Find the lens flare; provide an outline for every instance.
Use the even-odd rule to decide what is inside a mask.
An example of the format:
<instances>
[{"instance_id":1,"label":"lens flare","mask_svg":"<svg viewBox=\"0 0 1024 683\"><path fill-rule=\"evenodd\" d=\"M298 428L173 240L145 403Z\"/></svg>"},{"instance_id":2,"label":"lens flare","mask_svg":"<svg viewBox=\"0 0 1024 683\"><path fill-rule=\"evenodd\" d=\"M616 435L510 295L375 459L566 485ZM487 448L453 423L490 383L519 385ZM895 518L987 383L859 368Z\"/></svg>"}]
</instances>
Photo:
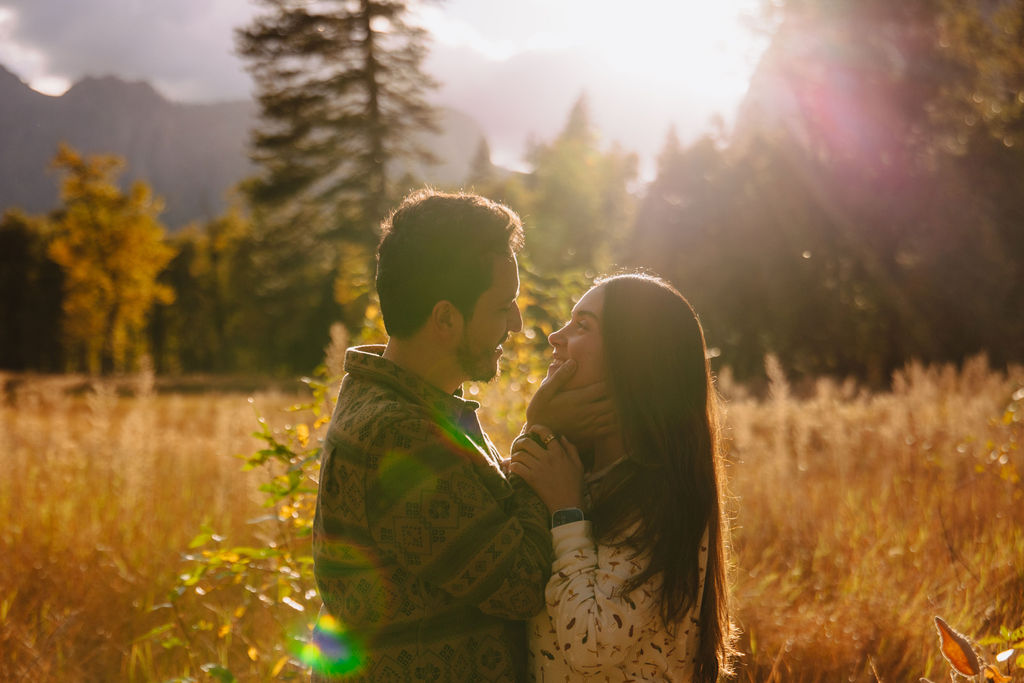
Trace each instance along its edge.
<instances>
[{"instance_id":1,"label":"lens flare","mask_svg":"<svg viewBox=\"0 0 1024 683\"><path fill-rule=\"evenodd\" d=\"M322 615L313 631L311 642L304 643L298 655L299 659L306 665L312 667L317 673L332 676L346 675L359 672L365 664L365 655L363 649L352 635L346 632L342 624L330 615Z\"/></svg>"}]
</instances>

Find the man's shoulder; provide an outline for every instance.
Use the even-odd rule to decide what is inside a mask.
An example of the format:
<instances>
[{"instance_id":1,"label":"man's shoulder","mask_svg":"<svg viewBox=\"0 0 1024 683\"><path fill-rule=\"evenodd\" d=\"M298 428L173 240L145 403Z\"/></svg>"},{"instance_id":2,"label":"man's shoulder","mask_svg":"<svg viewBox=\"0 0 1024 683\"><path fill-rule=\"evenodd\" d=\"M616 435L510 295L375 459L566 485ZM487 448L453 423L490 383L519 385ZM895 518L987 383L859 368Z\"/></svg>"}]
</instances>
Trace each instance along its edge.
<instances>
[{"instance_id":1,"label":"man's shoulder","mask_svg":"<svg viewBox=\"0 0 1024 683\"><path fill-rule=\"evenodd\" d=\"M390 433L404 433L421 434L425 437L436 432L436 424L426 407L391 387L359 377L349 376L343 384L329 429L332 440L354 444L369 445L379 440L380 435Z\"/></svg>"}]
</instances>

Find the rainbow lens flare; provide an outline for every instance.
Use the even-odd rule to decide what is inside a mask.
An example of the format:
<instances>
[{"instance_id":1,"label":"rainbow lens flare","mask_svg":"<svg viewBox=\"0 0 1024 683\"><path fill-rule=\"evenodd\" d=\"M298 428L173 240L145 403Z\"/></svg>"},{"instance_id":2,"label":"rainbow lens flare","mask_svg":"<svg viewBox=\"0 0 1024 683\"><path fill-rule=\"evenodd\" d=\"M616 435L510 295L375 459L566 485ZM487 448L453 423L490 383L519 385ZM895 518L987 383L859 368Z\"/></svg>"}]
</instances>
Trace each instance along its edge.
<instances>
[{"instance_id":1,"label":"rainbow lens flare","mask_svg":"<svg viewBox=\"0 0 1024 683\"><path fill-rule=\"evenodd\" d=\"M299 654L300 660L319 674L331 676L341 676L357 673L363 668L365 661L363 649L336 618L329 615L322 615L314 628L311 641L303 645Z\"/></svg>"}]
</instances>

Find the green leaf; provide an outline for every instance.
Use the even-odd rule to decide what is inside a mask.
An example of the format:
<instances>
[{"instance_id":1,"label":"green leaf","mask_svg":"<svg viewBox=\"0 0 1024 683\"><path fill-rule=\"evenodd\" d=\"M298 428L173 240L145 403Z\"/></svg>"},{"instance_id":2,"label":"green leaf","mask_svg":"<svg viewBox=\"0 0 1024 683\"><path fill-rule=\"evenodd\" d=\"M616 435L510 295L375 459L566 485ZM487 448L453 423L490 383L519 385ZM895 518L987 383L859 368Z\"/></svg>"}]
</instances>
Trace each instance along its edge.
<instances>
[{"instance_id":1,"label":"green leaf","mask_svg":"<svg viewBox=\"0 0 1024 683\"><path fill-rule=\"evenodd\" d=\"M201 669L216 679L225 683L235 683L237 680L230 670L218 664L209 663L201 666Z\"/></svg>"},{"instance_id":2,"label":"green leaf","mask_svg":"<svg viewBox=\"0 0 1024 683\"><path fill-rule=\"evenodd\" d=\"M163 648L169 650L175 648L184 646L186 644L181 639L176 636L171 636L162 641L160 644Z\"/></svg>"},{"instance_id":3,"label":"green leaf","mask_svg":"<svg viewBox=\"0 0 1024 683\"><path fill-rule=\"evenodd\" d=\"M133 642L138 642L152 639L159 635L165 633L174 627L174 622L163 624L154 628L142 635L134 639Z\"/></svg>"},{"instance_id":4,"label":"green leaf","mask_svg":"<svg viewBox=\"0 0 1024 683\"><path fill-rule=\"evenodd\" d=\"M202 532L193 538L188 545L188 549L194 549L206 544L212 539L213 534L209 532Z\"/></svg>"}]
</instances>

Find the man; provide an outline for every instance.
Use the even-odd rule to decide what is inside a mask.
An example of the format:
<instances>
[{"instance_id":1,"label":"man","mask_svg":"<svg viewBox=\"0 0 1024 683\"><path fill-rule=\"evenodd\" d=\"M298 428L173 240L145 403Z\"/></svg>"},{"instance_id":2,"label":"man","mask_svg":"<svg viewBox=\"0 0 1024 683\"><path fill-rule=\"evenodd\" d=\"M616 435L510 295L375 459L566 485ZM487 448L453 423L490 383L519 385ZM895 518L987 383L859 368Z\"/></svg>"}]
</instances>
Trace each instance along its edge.
<instances>
[{"instance_id":1,"label":"man","mask_svg":"<svg viewBox=\"0 0 1024 683\"><path fill-rule=\"evenodd\" d=\"M517 300L519 283L516 255L524 242L520 219L512 210L479 196L423 190L408 197L384 223L378 254L377 290L389 341L386 347L357 347L347 351L344 380L324 445L313 541L315 575L324 606L314 642L318 649L314 681L344 673L346 680L500 681L522 679L526 666L523 620L541 611L551 564L549 517L545 506L521 480L502 475L499 456L476 418L477 403L461 398L461 383L495 377L504 340L523 327Z\"/></svg>"}]
</instances>

